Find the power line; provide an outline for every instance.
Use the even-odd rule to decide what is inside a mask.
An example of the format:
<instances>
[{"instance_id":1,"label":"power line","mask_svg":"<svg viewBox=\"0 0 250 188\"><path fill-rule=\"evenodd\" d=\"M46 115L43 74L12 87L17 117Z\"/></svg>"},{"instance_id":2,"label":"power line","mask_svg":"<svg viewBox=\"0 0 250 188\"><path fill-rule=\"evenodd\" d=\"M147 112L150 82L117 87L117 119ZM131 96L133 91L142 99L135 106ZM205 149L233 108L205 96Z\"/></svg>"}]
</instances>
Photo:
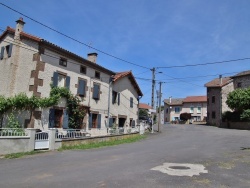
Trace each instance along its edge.
<instances>
[{"instance_id":1,"label":"power line","mask_svg":"<svg viewBox=\"0 0 250 188\"><path fill-rule=\"evenodd\" d=\"M92 45L87 44L67 35L49 26L47 26L47 25L32 18L31 17L24 14L19 11L16 10L2 3L0 3L3 6L23 16L43 26L63 36L74 41L83 45L94 50L96 50L96 51L106 55L123 62L136 66L147 69L151 69L150 68L140 65L134 63L123 59L113 55L109 53L91 46Z\"/></svg>"},{"instance_id":2,"label":"power line","mask_svg":"<svg viewBox=\"0 0 250 188\"><path fill-rule=\"evenodd\" d=\"M178 65L163 67L155 67L159 69L162 68L179 68L188 67L203 66L215 64L219 64L233 62L248 60L250 60L250 57L245 57L247 58L243 58L228 60L221 61L206 63L192 64L182 65Z\"/></svg>"}]
</instances>

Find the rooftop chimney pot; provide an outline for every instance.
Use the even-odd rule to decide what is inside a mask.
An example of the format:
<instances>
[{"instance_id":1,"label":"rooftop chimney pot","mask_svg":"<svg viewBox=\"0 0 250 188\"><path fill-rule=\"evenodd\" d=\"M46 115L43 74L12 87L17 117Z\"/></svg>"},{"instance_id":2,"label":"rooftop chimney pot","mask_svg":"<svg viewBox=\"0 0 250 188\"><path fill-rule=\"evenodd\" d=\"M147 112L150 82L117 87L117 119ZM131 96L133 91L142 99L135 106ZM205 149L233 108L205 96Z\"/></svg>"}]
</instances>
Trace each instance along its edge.
<instances>
[{"instance_id":1,"label":"rooftop chimney pot","mask_svg":"<svg viewBox=\"0 0 250 188\"><path fill-rule=\"evenodd\" d=\"M88 56L88 60L94 63L98 63L96 61L97 59L97 55L99 54L95 53L89 53Z\"/></svg>"}]
</instances>

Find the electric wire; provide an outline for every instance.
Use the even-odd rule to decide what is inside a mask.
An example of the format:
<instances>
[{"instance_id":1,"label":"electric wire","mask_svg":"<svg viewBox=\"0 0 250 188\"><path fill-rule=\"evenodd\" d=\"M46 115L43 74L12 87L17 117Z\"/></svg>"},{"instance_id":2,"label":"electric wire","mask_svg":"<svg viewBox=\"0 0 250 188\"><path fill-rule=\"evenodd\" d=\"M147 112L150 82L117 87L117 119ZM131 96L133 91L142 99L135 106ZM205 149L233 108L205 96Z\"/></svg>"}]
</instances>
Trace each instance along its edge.
<instances>
[{"instance_id":1,"label":"electric wire","mask_svg":"<svg viewBox=\"0 0 250 188\"><path fill-rule=\"evenodd\" d=\"M35 20L35 19L30 17L25 14L20 12L20 11L14 9L2 3L0 3L0 5L1 5L21 15L31 20L36 23L41 25L46 28L51 30L61 35L78 43L83 45L96 51L106 55L123 62L139 67L146 69L151 69L149 68L144 66L128 61L104 51L91 46L91 45L85 43L80 41L81 40L76 39L53 28L39 21Z\"/></svg>"}]
</instances>

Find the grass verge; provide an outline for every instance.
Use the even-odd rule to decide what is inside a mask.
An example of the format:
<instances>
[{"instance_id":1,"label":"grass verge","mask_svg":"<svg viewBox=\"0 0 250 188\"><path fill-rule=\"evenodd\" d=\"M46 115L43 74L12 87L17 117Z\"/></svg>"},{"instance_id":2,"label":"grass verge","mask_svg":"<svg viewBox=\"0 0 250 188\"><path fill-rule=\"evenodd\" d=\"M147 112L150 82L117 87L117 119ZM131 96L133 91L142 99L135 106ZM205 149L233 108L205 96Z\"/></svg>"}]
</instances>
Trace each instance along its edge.
<instances>
[{"instance_id":1,"label":"grass verge","mask_svg":"<svg viewBox=\"0 0 250 188\"><path fill-rule=\"evenodd\" d=\"M118 145L122 144L135 142L143 139L147 137L144 135L136 135L136 136L129 138L127 138L119 140L114 140L92 143L82 144L70 146L63 146L59 149L58 149L59 151L68 150L73 150L77 149L79 150L90 149L104 147Z\"/></svg>"},{"instance_id":2,"label":"grass verge","mask_svg":"<svg viewBox=\"0 0 250 188\"><path fill-rule=\"evenodd\" d=\"M23 152L8 154L3 157L9 159L19 158L24 157L22 156L33 155L38 153L42 153L44 151L32 151L28 152Z\"/></svg>"}]
</instances>

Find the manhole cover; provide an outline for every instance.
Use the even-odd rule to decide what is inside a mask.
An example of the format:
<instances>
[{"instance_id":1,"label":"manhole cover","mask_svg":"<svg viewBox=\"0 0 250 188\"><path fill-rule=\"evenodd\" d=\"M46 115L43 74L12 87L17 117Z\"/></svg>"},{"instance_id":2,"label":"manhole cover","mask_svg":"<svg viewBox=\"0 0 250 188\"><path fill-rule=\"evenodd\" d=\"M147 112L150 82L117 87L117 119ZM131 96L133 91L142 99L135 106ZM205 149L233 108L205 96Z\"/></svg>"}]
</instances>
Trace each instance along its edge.
<instances>
[{"instance_id":1,"label":"manhole cover","mask_svg":"<svg viewBox=\"0 0 250 188\"><path fill-rule=\"evenodd\" d=\"M169 168L174 169L182 170L186 170L190 169L190 167L182 166L169 166Z\"/></svg>"},{"instance_id":2,"label":"manhole cover","mask_svg":"<svg viewBox=\"0 0 250 188\"><path fill-rule=\"evenodd\" d=\"M152 170L161 171L159 172L165 173L169 175L176 176L189 176L191 177L195 175L199 175L202 173L208 173L208 172L203 165L199 164L195 164L181 163L163 163L163 165L157 166L151 169Z\"/></svg>"}]
</instances>

